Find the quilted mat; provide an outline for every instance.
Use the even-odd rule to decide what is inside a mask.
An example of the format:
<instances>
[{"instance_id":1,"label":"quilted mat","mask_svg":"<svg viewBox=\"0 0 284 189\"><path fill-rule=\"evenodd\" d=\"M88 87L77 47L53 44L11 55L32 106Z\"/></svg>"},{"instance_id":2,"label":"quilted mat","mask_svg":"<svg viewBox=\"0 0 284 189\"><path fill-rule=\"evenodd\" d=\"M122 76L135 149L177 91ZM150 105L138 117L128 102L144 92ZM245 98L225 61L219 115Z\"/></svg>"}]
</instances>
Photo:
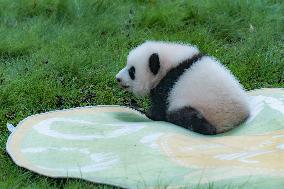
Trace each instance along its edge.
<instances>
[{"instance_id":1,"label":"quilted mat","mask_svg":"<svg viewBox=\"0 0 284 189\"><path fill-rule=\"evenodd\" d=\"M250 118L243 124L237 128L227 133L214 136L206 136L194 133L182 128L166 122L151 121L138 112L125 107L115 106L103 106L85 107L49 112L31 116L23 120L10 135L6 147L9 154L17 165L46 176L53 177L61 177L78 178L98 183L103 183L128 188L246 188L251 189L284 188L284 89L262 89L249 92L252 112Z\"/></svg>"}]
</instances>

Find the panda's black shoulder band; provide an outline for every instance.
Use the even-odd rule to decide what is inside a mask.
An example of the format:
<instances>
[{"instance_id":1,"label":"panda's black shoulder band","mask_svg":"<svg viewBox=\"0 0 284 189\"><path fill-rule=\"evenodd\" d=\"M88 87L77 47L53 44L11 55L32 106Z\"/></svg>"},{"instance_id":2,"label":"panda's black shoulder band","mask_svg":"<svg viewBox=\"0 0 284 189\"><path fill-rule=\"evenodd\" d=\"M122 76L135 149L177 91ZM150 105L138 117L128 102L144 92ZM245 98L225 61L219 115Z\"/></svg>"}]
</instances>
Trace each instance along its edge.
<instances>
[{"instance_id":1,"label":"panda's black shoulder band","mask_svg":"<svg viewBox=\"0 0 284 189\"><path fill-rule=\"evenodd\" d=\"M150 97L152 102L152 108L151 112L155 112L156 115L160 113L158 121L159 120L165 120L166 118L167 100L170 92L174 85L178 80L180 76L196 62L206 55L201 54L203 53L198 53L192 57L178 64L178 66L171 69L154 89L152 89L150 93Z\"/></svg>"},{"instance_id":2,"label":"panda's black shoulder band","mask_svg":"<svg viewBox=\"0 0 284 189\"><path fill-rule=\"evenodd\" d=\"M188 69L196 62L201 59L205 55L201 53L199 53L190 58L185 60L179 64L175 67L170 70L169 71L165 76L160 82L156 88L162 88L167 89L167 91L173 87L173 86L182 74Z\"/></svg>"},{"instance_id":3,"label":"panda's black shoulder band","mask_svg":"<svg viewBox=\"0 0 284 189\"><path fill-rule=\"evenodd\" d=\"M180 72L180 76L186 69L190 68L192 64L196 62L204 56L205 56L204 54L200 53L197 54L190 58L184 61L177 66L178 67L173 68L173 70L180 70L181 74Z\"/></svg>"}]
</instances>

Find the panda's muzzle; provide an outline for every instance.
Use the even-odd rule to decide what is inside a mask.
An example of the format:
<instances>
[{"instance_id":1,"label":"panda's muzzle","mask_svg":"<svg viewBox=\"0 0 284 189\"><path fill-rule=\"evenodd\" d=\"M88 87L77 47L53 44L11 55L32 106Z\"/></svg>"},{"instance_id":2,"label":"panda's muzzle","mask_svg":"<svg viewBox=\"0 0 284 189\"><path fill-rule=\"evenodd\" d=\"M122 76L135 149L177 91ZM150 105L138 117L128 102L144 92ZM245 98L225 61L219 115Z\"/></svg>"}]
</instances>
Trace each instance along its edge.
<instances>
[{"instance_id":1,"label":"panda's muzzle","mask_svg":"<svg viewBox=\"0 0 284 189\"><path fill-rule=\"evenodd\" d=\"M122 81L120 78L116 77L116 81L120 84L121 87L125 89L129 88L129 86L128 85L124 85L120 82Z\"/></svg>"},{"instance_id":2,"label":"panda's muzzle","mask_svg":"<svg viewBox=\"0 0 284 189\"><path fill-rule=\"evenodd\" d=\"M129 86L125 85L121 85L121 87L125 89L129 88Z\"/></svg>"}]
</instances>

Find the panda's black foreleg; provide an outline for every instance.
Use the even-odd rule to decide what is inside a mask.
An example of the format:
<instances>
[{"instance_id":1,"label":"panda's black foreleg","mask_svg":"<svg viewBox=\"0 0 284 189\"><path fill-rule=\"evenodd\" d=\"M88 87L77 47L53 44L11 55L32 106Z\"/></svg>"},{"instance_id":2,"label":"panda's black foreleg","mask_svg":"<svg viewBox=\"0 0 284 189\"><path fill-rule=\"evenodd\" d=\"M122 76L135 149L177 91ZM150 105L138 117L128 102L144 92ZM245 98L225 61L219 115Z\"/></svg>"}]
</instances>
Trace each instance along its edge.
<instances>
[{"instance_id":1,"label":"panda's black foreleg","mask_svg":"<svg viewBox=\"0 0 284 189\"><path fill-rule=\"evenodd\" d=\"M168 113L167 116L167 121L172 123L178 125L195 132L202 134L208 135L212 135L217 134L217 132L216 128L212 125L204 118L200 112L195 109L191 107L184 107L184 108L174 111Z\"/></svg>"},{"instance_id":2,"label":"panda's black foreleg","mask_svg":"<svg viewBox=\"0 0 284 189\"><path fill-rule=\"evenodd\" d=\"M128 107L130 108L141 113L142 114L143 114L148 118L154 121L166 121L165 114L166 113L161 113L157 110L153 110L152 108L147 111L143 110L145 109L135 107L131 106L133 107Z\"/></svg>"},{"instance_id":3,"label":"panda's black foreleg","mask_svg":"<svg viewBox=\"0 0 284 189\"><path fill-rule=\"evenodd\" d=\"M163 106L158 106L152 105L148 111L147 110L146 116L150 119L154 121L166 121L166 115L165 108L161 107Z\"/></svg>"},{"instance_id":4,"label":"panda's black foreleg","mask_svg":"<svg viewBox=\"0 0 284 189\"><path fill-rule=\"evenodd\" d=\"M163 117L163 114L156 111L152 109L151 109L147 111L145 111L145 110L141 108L137 108L132 106L133 107L128 107L130 108L141 113L142 114L143 114L148 118L154 121L166 121L165 118L165 113Z\"/></svg>"}]
</instances>

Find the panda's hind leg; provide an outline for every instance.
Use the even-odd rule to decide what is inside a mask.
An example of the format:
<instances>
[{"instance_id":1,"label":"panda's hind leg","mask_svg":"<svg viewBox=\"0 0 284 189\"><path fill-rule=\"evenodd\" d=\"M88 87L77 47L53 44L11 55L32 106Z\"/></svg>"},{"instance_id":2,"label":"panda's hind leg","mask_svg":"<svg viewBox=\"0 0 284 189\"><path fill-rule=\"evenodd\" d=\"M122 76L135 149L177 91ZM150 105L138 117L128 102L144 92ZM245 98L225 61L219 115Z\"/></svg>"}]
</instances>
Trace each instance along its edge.
<instances>
[{"instance_id":1,"label":"panda's hind leg","mask_svg":"<svg viewBox=\"0 0 284 189\"><path fill-rule=\"evenodd\" d=\"M217 134L217 132L216 128L212 125L204 118L200 112L195 109L191 107L186 107L173 111L167 113L167 121L172 123L178 125L195 132L202 134L208 135L212 135Z\"/></svg>"}]
</instances>

